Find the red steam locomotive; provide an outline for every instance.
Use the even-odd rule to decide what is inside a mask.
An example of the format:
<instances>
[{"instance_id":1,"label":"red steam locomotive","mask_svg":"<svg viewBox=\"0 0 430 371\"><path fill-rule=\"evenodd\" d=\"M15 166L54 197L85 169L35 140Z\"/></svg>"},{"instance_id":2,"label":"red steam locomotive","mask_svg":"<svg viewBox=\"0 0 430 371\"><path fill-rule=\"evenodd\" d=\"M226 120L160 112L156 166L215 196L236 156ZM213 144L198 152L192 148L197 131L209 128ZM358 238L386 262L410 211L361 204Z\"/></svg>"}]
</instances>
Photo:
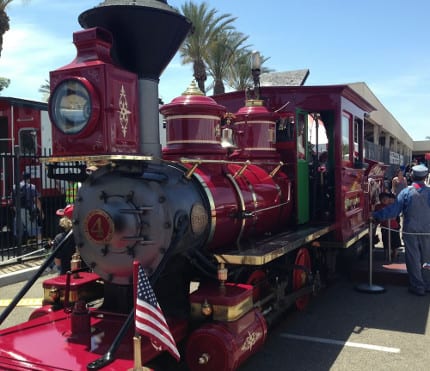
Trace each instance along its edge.
<instances>
[{"instance_id":1,"label":"red steam locomotive","mask_svg":"<svg viewBox=\"0 0 430 371\"><path fill-rule=\"evenodd\" d=\"M180 96L159 109L166 119L167 145L161 149L159 137L158 78L191 28L191 24L163 1L152 4L119 5L111 0L80 14L79 22L86 29L73 34L78 56L70 64L52 72L49 111L53 125L53 156L50 160L50 176L63 179L68 174L56 163L69 162L98 164L98 170L87 177L81 164L71 171L73 178L82 182L74 208L73 235L81 257L91 272L77 268L65 275L44 282L44 306L33 313L28 323L0 331L0 365L2 369L18 370L141 369L141 362L157 369L160 361L158 345L145 338L133 341L134 302L133 262L137 261L145 270L187 367L191 370L235 370L264 344L270 326L293 304L302 310L323 279L336 269L336 258L346 252L356 251L366 245L368 232L369 192L368 177L382 178L381 164L366 162L363 156L363 117L374 108L346 85L303 87L260 87L258 83L258 64L254 69L256 83L253 91L229 93L211 98L203 95L193 84ZM38 340L42 335L45 343L39 347ZM8 307L0 321L11 311ZM191 282L198 284L190 291Z\"/></svg>"}]
</instances>

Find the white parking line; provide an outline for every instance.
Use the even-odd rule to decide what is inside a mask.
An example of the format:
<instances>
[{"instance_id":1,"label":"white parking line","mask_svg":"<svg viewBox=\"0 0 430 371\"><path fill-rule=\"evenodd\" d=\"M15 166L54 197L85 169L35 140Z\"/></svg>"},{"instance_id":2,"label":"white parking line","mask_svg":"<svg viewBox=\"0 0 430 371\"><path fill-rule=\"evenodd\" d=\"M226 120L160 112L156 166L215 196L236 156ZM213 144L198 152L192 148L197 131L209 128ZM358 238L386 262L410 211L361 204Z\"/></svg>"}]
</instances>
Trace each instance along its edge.
<instances>
[{"instance_id":1,"label":"white parking line","mask_svg":"<svg viewBox=\"0 0 430 371\"><path fill-rule=\"evenodd\" d=\"M358 343L346 341L335 340L323 338L289 334L284 333L279 336L286 338L307 341L323 343L336 345L353 347L373 350L391 353L400 353L400 348L395 348L375 345Z\"/></svg>"}]
</instances>

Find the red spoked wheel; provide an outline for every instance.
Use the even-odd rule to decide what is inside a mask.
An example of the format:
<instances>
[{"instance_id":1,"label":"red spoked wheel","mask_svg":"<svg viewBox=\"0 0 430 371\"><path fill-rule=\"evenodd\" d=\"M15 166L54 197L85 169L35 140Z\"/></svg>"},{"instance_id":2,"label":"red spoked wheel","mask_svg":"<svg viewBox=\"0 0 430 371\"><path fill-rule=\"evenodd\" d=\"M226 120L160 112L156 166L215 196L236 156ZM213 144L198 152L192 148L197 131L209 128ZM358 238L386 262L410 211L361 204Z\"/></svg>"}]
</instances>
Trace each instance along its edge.
<instances>
[{"instance_id":1,"label":"red spoked wheel","mask_svg":"<svg viewBox=\"0 0 430 371\"><path fill-rule=\"evenodd\" d=\"M266 281L266 274L264 271L260 270L255 270L257 271L252 272L248 279L247 278L246 284L254 286L253 287L253 302L255 303L259 300L261 299L264 288Z\"/></svg>"},{"instance_id":2,"label":"red spoked wheel","mask_svg":"<svg viewBox=\"0 0 430 371\"><path fill-rule=\"evenodd\" d=\"M308 278L308 274L311 270L311 261L308 249L304 248L300 248L296 256L295 265L303 267L304 268L294 268L292 278L292 284L293 292L301 288L307 284ZM310 298L310 294L306 294L296 300L296 306L298 310L304 310L307 306L309 302Z\"/></svg>"}]
</instances>

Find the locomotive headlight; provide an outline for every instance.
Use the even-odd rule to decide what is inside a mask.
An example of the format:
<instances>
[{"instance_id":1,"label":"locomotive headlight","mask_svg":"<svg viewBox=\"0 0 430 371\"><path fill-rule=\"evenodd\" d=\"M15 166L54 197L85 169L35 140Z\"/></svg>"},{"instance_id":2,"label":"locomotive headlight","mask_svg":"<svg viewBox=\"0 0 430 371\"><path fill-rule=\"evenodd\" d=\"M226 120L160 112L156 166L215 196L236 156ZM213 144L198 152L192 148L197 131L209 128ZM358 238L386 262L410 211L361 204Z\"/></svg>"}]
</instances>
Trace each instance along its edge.
<instances>
[{"instance_id":1,"label":"locomotive headlight","mask_svg":"<svg viewBox=\"0 0 430 371\"><path fill-rule=\"evenodd\" d=\"M100 105L98 97L94 87L86 78L77 77L64 80L55 87L49 102L49 110L52 122L63 134L77 135L86 135L94 129L99 118L100 109Z\"/></svg>"}]
</instances>

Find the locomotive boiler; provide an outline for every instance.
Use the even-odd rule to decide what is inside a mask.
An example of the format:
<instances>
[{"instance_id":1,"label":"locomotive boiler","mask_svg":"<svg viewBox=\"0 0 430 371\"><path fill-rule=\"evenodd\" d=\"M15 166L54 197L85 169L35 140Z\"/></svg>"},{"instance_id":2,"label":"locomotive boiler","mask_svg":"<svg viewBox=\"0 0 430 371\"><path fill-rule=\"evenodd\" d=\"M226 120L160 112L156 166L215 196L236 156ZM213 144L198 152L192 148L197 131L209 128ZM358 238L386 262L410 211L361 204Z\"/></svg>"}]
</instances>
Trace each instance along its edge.
<instances>
[{"instance_id":1,"label":"locomotive boiler","mask_svg":"<svg viewBox=\"0 0 430 371\"><path fill-rule=\"evenodd\" d=\"M377 174L378 164L366 164L363 155L363 118L373 107L347 86L295 87L260 87L257 82L252 91L206 97L192 81L182 95L159 108L158 101L158 79L189 31L192 24L163 1L107 1L81 14L78 20L84 29L73 34L78 56L69 64L50 73L51 93L49 111L53 126L53 157L49 160L50 176L55 179L69 179L81 181L73 212L73 237L85 267L46 281L44 304L19 331L0 332L0 357L17 366L25 362L46 365L46 369L127 369L142 361L157 369L161 351L149 340L144 338L131 350L135 296L133 281L133 262L138 262L147 274L173 335L190 370L235 370L264 344L270 326L292 305L302 310L323 279L334 270L336 257L342 252L360 249L367 234L368 193L367 176ZM38 336L40 327L52 346L50 355L41 355L31 347L17 357L12 346ZM159 138L160 112L166 123L166 146L162 149ZM98 169L88 176L84 170L90 164ZM62 164L66 161L76 165L67 170ZM312 128L321 134L311 137ZM256 65L254 73L258 76L260 66Z\"/></svg>"}]
</instances>

